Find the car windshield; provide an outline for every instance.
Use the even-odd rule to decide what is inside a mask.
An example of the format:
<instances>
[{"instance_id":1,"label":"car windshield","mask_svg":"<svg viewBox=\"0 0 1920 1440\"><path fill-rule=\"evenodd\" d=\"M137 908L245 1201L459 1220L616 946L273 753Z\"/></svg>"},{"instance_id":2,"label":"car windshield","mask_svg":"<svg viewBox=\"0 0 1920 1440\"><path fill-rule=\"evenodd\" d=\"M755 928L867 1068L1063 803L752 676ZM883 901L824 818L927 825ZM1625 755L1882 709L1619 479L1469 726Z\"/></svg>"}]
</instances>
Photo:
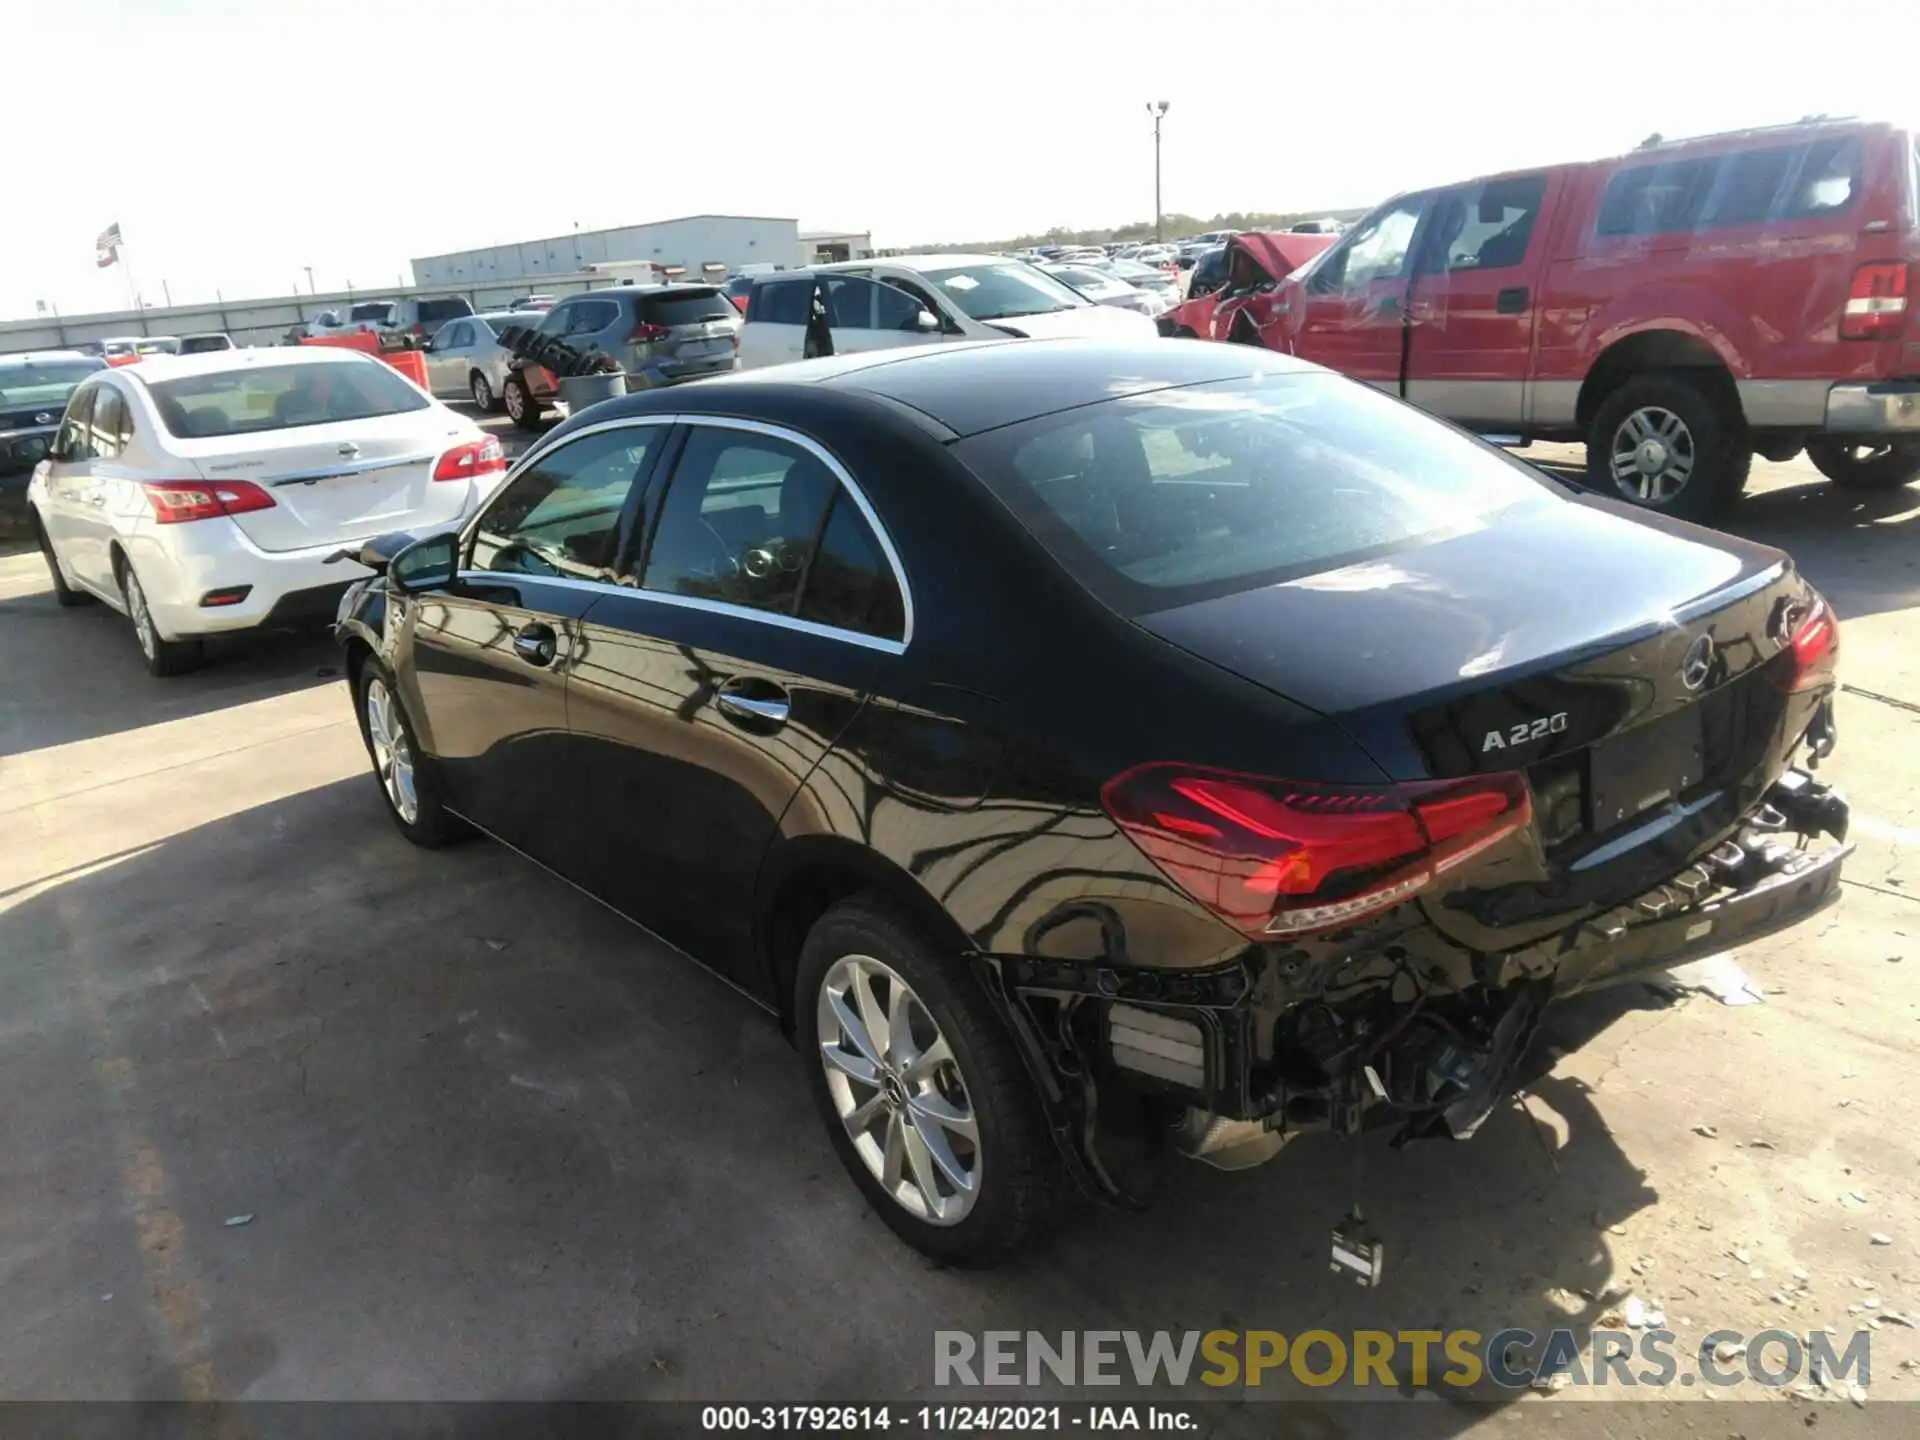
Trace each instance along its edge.
<instances>
[{"instance_id":1,"label":"car windshield","mask_svg":"<svg viewBox=\"0 0 1920 1440\"><path fill-rule=\"evenodd\" d=\"M1113 277L1092 269L1081 267L1054 267L1048 273L1081 291L1105 291L1116 287L1116 281Z\"/></svg>"},{"instance_id":2,"label":"car windshield","mask_svg":"<svg viewBox=\"0 0 1920 1440\"><path fill-rule=\"evenodd\" d=\"M104 367L97 361L49 361L18 364L0 364L0 405L62 405L81 381Z\"/></svg>"},{"instance_id":3,"label":"car windshield","mask_svg":"<svg viewBox=\"0 0 1920 1440\"><path fill-rule=\"evenodd\" d=\"M1126 614L1140 614L1338 569L1360 586L1393 583L1389 557L1397 550L1478 528L1496 513L1520 505L1557 503L1548 481L1509 456L1362 385L1326 375L1269 375L1126 397L978 435L957 448L960 455L1060 563L1103 602Z\"/></svg>"},{"instance_id":4,"label":"car windshield","mask_svg":"<svg viewBox=\"0 0 1920 1440\"><path fill-rule=\"evenodd\" d=\"M1038 269L1019 262L998 263L926 270L924 276L972 319L984 321L1081 308L1088 303L1074 291Z\"/></svg>"},{"instance_id":5,"label":"car windshield","mask_svg":"<svg viewBox=\"0 0 1920 1440\"><path fill-rule=\"evenodd\" d=\"M181 438L210 438L372 418L428 408L432 402L383 363L355 359L332 362L246 367L155 382L148 386L168 432Z\"/></svg>"}]
</instances>

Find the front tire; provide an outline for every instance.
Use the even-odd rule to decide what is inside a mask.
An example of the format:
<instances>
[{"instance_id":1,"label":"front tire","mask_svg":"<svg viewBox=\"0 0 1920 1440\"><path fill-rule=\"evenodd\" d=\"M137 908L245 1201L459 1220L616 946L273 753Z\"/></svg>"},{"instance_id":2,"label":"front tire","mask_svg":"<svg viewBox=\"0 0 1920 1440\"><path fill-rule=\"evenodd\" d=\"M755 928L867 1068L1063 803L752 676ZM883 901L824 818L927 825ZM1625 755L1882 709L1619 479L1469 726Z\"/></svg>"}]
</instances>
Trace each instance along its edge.
<instances>
[{"instance_id":1,"label":"front tire","mask_svg":"<svg viewBox=\"0 0 1920 1440\"><path fill-rule=\"evenodd\" d=\"M37 542L51 575L54 596L57 604L64 608L75 608L92 602L93 596L68 585L50 540L37 513L31 511L33 528Z\"/></svg>"},{"instance_id":2,"label":"front tire","mask_svg":"<svg viewBox=\"0 0 1920 1440\"><path fill-rule=\"evenodd\" d=\"M157 677L177 676L197 668L204 660L203 644L197 639L180 641L168 640L159 634L148 600L131 563L123 560L120 566L120 580L123 602L134 627L136 639L149 673Z\"/></svg>"},{"instance_id":3,"label":"front tire","mask_svg":"<svg viewBox=\"0 0 1920 1440\"><path fill-rule=\"evenodd\" d=\"M522 376L510 373L503 386L503 398L506 411L513 423L522 430L538 432L542 427L539 404Z\"/></svg>"},{"instance_id":4,"label":"front tire","mask_svg":"<svg viewBox=\"0 0 1920 1440\"><path fill-rule=\"evenodd\" d=\"M470 392L474 405L484 413L495 413L500 407L500 402L494 395L489 381L483 372L474 371L470 379Z\"/></svg>"},{"instance_id":5,"label":"front tire","mask_svg":"<svg viewBox=\"0 0 1920 1440\"><path fill-rule=\"evenodd\" d=\"M1678 518L1701 522L1718 513L1737 496L1748 478L1753 454L1741 418L1703 384L1683 372L1652 372L1629 379L1604 401L1590 426L1587 443L1587 469L1590 488Z\"/></svg>"},{"instance_id":6,"label":"front tire","mask_svg":"<svg viewBox=\"0 0 1920 1440\"><path fill-rule=\"evenodd\" d=\"M1920 440L1904 438L1877 443L1849 443L1829 437L1808 439L1806 450L1808 458L1820 473L1836 484L1851 489L1867 490L1890 489L1908 484L1920 476Z\"/></svg>"},{"instance_id":7,"label":"front tire","mask_svg":"<svg viewBox=\"0 0 1920 1440\"><path fill-rule=\"evenodd\" d=\"M1014 1041L961 957L940 946L876 896L858 895L831 908L812 928L802 949L796 983L796 1023L813 1093L840 1160L885 1224L914 1248L947 1265L982 1268L1000 1262L1037 1238L1057 1212L1064 1190L1064 1168Z\"/></svg>"},{"instance_id":8,"label":"front tire","mask_svg":"<svg viewBox=\"0 0 1920 1440\"><path fill-rule=\"evenodd\" d=\"M420 747L390 671L376 659L367 658L354 676L355 707L361 730L388 813L404 838L423 848L438 848L464 835L466 827L445 807L443 791L434 761Z\"/></svg>"}]
</instances>

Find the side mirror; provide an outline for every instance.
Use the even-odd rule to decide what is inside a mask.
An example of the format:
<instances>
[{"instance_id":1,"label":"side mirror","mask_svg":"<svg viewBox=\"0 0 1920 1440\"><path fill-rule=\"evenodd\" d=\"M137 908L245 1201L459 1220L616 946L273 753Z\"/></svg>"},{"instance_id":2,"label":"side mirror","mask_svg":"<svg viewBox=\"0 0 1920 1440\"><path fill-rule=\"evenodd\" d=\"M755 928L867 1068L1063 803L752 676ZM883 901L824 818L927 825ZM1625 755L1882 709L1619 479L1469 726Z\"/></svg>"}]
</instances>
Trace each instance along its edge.
<instances>
[{"instance_id":1,"label":"side mirror","mask_svg":"<svg viewBox=\"0 0 1920 1440\"><path fill-rule=\"evenodd\" d=\"M454 582L458 569L458 537L450 532L430 536L415 542L393 555L386 572L389 583L401 591L418 592L444 588Z\"/></svg>"},{"instance_id":2,"label":"side mirror","mask_svg":"<svg viewBox=\"0 0 1920 1440\"><path fill-rule=\"evenodd\" d=\"M915 333L924 334L939 333L943 328L939 318L923 307L915 312L904 328Z\"/></svg>"}]
</instances>

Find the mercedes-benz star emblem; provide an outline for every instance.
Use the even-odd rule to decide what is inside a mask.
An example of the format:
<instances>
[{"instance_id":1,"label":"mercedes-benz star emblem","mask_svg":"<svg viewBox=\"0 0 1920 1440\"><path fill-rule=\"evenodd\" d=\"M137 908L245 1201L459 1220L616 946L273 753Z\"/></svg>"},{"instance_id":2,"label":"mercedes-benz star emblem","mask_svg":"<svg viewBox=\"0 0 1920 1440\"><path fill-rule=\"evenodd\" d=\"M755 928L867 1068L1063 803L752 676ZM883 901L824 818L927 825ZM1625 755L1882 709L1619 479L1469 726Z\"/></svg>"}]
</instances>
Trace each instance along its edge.
<instances>
[{"instance_id":1,"label":"mercedes-benz star emblem","mask_svg":"<svg viewBox=\"0 0 1920 1440\"><path fill-rule=\"evenodd\" d=\"M1688 690L1697 691L1704 687L1712 672L1716 648L1710 635L1702 634L1694 640L1686 652L1680 668L1680 678Z\"/></svg>"},{"instance_id":2,"label":"mercedes-benz star emblem","mask_svg":"<svg viewBox=\"0 0 1920 1440\"><path fill-rule=\"evenodd\" d=\"M34 425L48 425L52 423L55 418L51 412L42 412L36 414L33 418Z\"/></svg>"}]
</instances>

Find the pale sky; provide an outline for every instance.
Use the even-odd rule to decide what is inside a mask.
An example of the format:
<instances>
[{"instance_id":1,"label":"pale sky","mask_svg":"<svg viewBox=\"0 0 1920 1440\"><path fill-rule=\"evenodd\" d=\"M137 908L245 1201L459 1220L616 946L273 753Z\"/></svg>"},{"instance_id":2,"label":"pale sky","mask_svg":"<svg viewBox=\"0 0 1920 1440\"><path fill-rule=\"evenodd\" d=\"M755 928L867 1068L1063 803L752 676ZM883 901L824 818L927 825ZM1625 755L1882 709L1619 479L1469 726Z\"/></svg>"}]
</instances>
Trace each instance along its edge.
<instances>
[{"instance_id":1,"label":"pale sky","mask_svg":"<svg viewBox=\"0 0 1920 1440\"><path fill-rule=\"evenodd\" d=\"M1874 55L1885 15L1857 0L1530 0L1402 0L1194 0L1182 5L1121 0L810 0L798 5L732 0L310 0L0 0L11 169L0 212L0 318L29 316L40 298L70 315L125 305L123 273L93 266L94 237L117 220L144 297L181 303L285 294L312 269L319 289L395 284L414 255L705 212L795 216L803 229L868 229L883 247L1152 218L1154 162L1146 100L1172 102L1163 130L1164 208L1191 213L1339 208L1488 171L1619 153L1656 130L1670 136L1904 105L1897 25L1886 77Z\"/></svg>"}]
</instances>

